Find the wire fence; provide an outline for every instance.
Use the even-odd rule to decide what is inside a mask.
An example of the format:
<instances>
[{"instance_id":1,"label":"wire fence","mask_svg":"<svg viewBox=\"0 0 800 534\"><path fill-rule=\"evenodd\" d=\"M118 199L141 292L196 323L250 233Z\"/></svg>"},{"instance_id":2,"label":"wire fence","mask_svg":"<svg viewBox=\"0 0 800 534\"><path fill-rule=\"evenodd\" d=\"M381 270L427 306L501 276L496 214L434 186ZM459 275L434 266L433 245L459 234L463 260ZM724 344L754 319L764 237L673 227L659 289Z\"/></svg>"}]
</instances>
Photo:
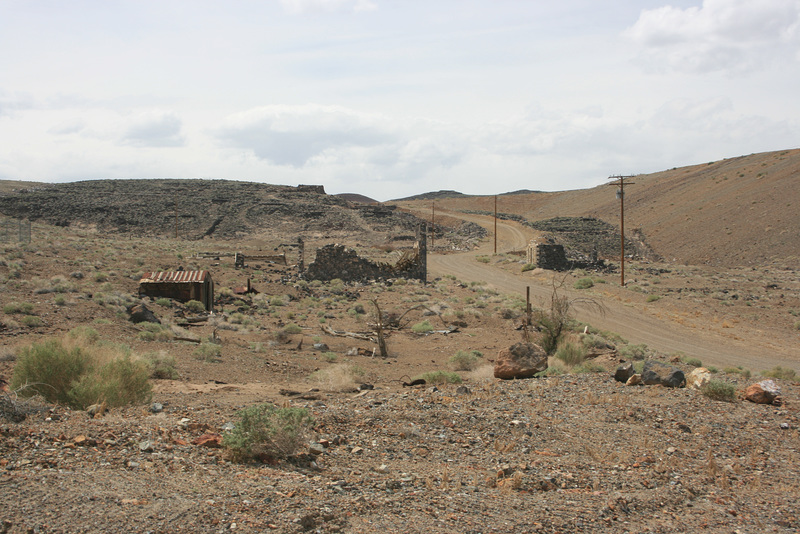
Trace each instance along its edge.
<instances>
[{"instance_id":1,"label":"wire fence","mask_svg":"<svg viewBox=\"0 0 800 534\"><path fill-rule=\"evenodd\" d=\"M0 222L0 242L14 242L14 241L30 243L31 241L31 220L2 219Z\"/></svg>"}]
</instances>

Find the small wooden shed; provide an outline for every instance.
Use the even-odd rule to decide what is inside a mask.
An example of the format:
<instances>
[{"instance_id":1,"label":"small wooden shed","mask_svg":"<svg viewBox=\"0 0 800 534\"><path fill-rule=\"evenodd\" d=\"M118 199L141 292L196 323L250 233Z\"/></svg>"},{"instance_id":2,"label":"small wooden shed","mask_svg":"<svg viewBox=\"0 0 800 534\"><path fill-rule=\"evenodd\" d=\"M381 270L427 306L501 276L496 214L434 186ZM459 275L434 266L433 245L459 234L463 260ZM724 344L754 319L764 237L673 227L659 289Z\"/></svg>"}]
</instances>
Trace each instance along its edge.
<instances>
[{"instance_id":1,"label":"small wooden shed","mask_svg":"<svg viewBox=\"0 0 800 534\"><path fill-rule=\"evenodd\" d=\"M214 285L211 275L208 271L160 271L145 273L139 283L139 295L157 298L163 297L170 298L183 302L194 300L202 302L208 312L213 309L214 293Z\"/></svg>"}]
</instances>

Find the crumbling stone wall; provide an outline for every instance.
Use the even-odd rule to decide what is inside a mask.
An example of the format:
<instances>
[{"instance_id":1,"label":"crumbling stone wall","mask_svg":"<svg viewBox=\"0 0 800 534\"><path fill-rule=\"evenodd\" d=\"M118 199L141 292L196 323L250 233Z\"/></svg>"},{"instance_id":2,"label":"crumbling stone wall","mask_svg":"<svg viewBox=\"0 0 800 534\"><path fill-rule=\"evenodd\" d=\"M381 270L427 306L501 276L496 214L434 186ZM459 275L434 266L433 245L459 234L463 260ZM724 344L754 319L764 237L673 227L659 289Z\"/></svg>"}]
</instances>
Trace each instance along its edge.
<instances>
[{"instance_id":1,"label":"crumbling stone wall","mask_svg":"<svg viewBox=\"0 0 800 534\"><path fill-rule=\"evenodd\" d=\"M546 243L532 243L528 245L527 254L527 261L539 268L558 271L570 270L570 263L567 259L563 245Z\"/></svg>"},{"instance_id":2,"label":"crumbling stone wall","mask_svg":"<svg viewBox=\"0 0 800 534\"><path fill-rule=\"evenodd\" d=\"M427 246L425 232L421 230L417 233L418 239L413 251L407 251L396 264L373 261L360 257L356 251L339 244L332 244L326 245L317 250L315 260L309 264L304 274L306 279L327 281L338 278L346 282L398 278L418 279L425 282L427 278Z\"/></svg>"}]
</instances>

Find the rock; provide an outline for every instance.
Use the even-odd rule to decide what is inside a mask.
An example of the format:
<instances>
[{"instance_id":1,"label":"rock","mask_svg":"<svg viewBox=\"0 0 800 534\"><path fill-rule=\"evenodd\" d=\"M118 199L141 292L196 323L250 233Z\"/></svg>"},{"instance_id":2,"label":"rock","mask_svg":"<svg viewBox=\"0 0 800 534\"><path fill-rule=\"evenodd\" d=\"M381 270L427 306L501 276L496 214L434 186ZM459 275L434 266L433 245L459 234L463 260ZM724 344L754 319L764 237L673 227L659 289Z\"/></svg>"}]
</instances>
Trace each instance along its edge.
<instances>
[{"instance_id":1,"label":"rock","mask_svg":"<svg viewBox=\"0 0 800 534\"><path fill-rule=\"evenodd\" d=\"M385 464L380 464L382 465L373 468L373 471L380 474L387 474L389 473L389 469L387 465Z\"/></svg>"},{"instance_id":2,"label":"rock","mask_svg":"<svg viewBox=\"0 0 800 534\"><path fill-rule=\"evenodd\" d=\"M163 411L163 406L161 403L153 402L150 407L150 411L153 413L159 413Z\"/></svg>"},{"instance_id":3,"label":"rock","mask_svg":"<svg viewBox=\"0 0 800 534\"><path fill-rule=\"evenodd\" d=\"M139 443L139 450L142 452L153 452L154 448L152 442L148 440L146 440Z\"/></svg>"},{"instance_id":4,"label":"rock","mask_svg":"<svg viewBox=\"0 0 800 534\"><path fill-rule=\"evenodd\" d=\"M325 448L322 444L318 443L312 443L310 444L309 445L309 453L315 456L322 454L325 452Z\"/></svg>"},{"instance_id":5,"label":"rock","mask_svg":"<svg viewBox=\"0 0 800 534\"><path fill-rule=\"evenodd\" d=\"M642 382L646 385L662 385L666 387L683 387L686 382L684 373L680 370L672 366L652 360L648 360L645 364L642 373Z\"/></svg>"},{"instance_id":6,"label":"rock","mask_svg":"<svg viewBox=\"0 0 800 534\"><path fill-rule=\"evenodd\" d=\"M208 433L200 436L192 441L191 443L198 446L210 448L221 448L222 444L222 437L220 434L212 433Z\"/></svg>"},{"instance_id":7,"label":"rock","mask_svg":"<svg viewBox=\"0 0 800 534\"><path fill-rule=\"evenodd\" d=\"M468 386L462 385L456 389L456 394L463 395L467 395L471 394L471 390Z\"/></svg>"},{"instance_id":8,"label":"rock","mask_svg":"<svg viewBox=\"0 0 800 534\"><path fill-rule=\"evenodd\" d=\"M147 308L144 304L139 304L133 306L128 309L129 316L129 320L134 323L149 322L161 324L161 322L152 311Z\"/></svg>"},{"instance_id":9,"label":"rock","mask_svg":"<svg viewBox=\"0 0 800 534\"><path fill-rule=\"evenodd\" d=\"M361 391L367 391L372 390L374 389L374 385L366 383L365 383L358 385L358 390Z\"/></svg>"},{"instance_id":10,"label":"rock","mask_svg":"<svg viewBox=\"0 0 800 534\"><path fill-rule=\"evenodd\" d=\"M323 352L329 352L330 350L329 346L325 343L314 343L312 347L315 350Z\"/></svg>"},{"instance_id":11,"label":"rock","mask_svg":"<svg viewBox=\"0 0 800 534\"><path fill-rule=\"evenodd\" d=\"M226 422L221 426L221 430L224 432L228 432L234 430L235 426L236 425L232 422Z\"/></svg>"},{"instance_id":12,"label":"rock","mask_svg":"<svg viewBox=\"0 0 800 534\"><path fill-rule=\"evenodd\" d=\"M626 386L630 386L641 385L642 383L642 378L640 374L634 374L625 382Z\"/></svg>"},{"instance_id":13,"label":"rock","mask_svg":"<svg viewBox=\"0 0 800 534\"><path fill-rule=\"evenodd\" d=\"M86 409L87 414L92 418L101 417L105 413L106 409L106 403L101 403L99 404L94 404L90 406Z\"/></svg>"},{"instance_id":14,"label":"rock","mask_svg":"<svg viewBox=\"0 0 800 534\"><path fill-rule=\"evenodd\" d=\"M537 345L532 343L518 343L507 349L499 351L498 356L494 369L494 377L505 380L531 378L536 374L547 369L548 363L547 355L543 349Z\"/></svg>"},{"instance_id":15,"label":"rock","mask_svg":"<svg viewBox=\"0 0 800 534\"><path fill-rule=\"evenodd\" d=\"M631 362L627 362L617 367L614 376L615 380L619 382L626 383L635 373L633 365Z\"/></svg>"},{"instance_id":16,"label":"rock","mask_svg":"<svg viewBox=\"0 0 800 534\"><path fill-rule=\"evenodd\" d=\"M686 386L691 388L698 389L702 388L706 384L712 379L711 374L709 370L703 367L697 367L687 376L686 381Z\"/></svg>"},{"instance_id":17,"label":"rock","mask_svg":"<svg viewBox=\"0 0 800 534\"><path fill-rule=\"evenodd\" d=\"M783 403L780 398L781 390L779 386L772 380L763 380L763 381L750 385L745 391L744 397L748 401L759 404L767 404L780 405Z\"/></svg>"}]
</instances>

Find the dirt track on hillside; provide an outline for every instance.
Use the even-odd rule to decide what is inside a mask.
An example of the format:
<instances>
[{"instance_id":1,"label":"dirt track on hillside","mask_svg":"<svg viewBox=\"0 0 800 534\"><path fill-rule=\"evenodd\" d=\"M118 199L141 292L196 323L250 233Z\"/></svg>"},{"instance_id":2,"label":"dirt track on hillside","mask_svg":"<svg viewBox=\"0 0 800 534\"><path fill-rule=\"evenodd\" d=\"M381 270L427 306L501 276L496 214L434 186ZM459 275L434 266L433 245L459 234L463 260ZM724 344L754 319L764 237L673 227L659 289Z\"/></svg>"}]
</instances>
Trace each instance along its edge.
<instances>
[{"instance_id":1,"label":"dirt track on hillside","mask_svg":"<svg viewBox=\"0 0 800 534\"><path fill-rule=\"evenodd\" d=\"M769 347L761 340L744 339L738 341L710 332L701 332L653 315L628 303L604 299L603 304L606 309L604 314L591 310L577 308L576 318L601 329L616 332L635 344L643 343L654 349L668 354L680 351L690 356L700 358L706 365L727 366L741 366L756 370L768 369L777 365L793 367L798 362L791 354L792 340L769 339ZM481 263L474 260L475 255L492 253L494 244L491 236L479 251L461 254L429 255L428 264L430 273L435 276L450 274L468 282L482 281L505 293L525 294L526 286L530 286L531 298L534 303L548 301L552 287L524 274L513 274L494 266ZM534 231L510 221L498 222L498 252L523 249ZM491 232L495 229L492 217L447 213L480 224ZM578 296L575 291L569 291L569 295Z\"/></svg>"}]
</instances>

